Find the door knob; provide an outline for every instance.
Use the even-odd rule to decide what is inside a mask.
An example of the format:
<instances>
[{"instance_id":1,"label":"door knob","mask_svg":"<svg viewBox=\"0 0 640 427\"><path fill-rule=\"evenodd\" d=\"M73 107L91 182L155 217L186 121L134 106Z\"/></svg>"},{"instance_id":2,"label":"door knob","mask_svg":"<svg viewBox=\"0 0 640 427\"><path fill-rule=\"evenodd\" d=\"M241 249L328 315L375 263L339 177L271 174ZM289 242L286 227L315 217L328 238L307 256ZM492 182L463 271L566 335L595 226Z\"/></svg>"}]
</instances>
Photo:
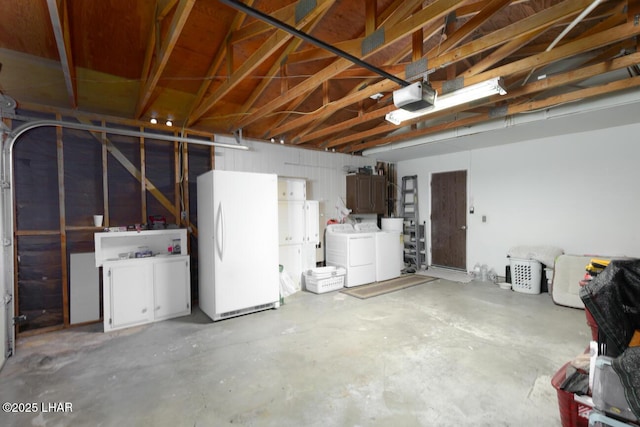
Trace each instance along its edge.
<instances>
[{"instance_id":1,"label":"door knob","mask_svg":"<svg viewBox=\"0 0 640 427\"><path fill-rule=\"evenodd\" d=\"M466 228L466 225L462 225L464 226L460 226L461 231L462 230L466 230L467 226Z\"/></svg>"}]
</instances>

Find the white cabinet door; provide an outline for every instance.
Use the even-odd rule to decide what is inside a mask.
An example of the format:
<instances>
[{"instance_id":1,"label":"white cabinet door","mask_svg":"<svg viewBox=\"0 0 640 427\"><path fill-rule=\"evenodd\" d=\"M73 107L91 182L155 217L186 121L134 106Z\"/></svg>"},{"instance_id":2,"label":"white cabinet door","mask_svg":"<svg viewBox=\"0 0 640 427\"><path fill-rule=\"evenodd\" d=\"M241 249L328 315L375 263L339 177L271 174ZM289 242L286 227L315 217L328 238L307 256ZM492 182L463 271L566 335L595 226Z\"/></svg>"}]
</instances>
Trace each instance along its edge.
<instances>
[{"instance_id":1,"label":"white cabinet door","mask_svg":"<svg viewBox=\"0 0 640 427\"><path fill-rule=\"evenodd\" d=\"M105 331L123 328L151 322L153 318L153 272L151 263L119 262L115 263L105 263L103 273L103 283L106 284L104 295L104 327Z\"/></svg>"},{"instance_id":2,"label":"white cabinet door","mask_svg":"<svg viewBox=\"0 0 640 427\"><path fill-rule=\"evenodd\" d=\"M286 245L299 244L303 243L305 230L304 215L304 201L287 201L289 202L280 201L278 204L278 221L279 245Z\"/></svg>"},{"instance_id":3,"label":"white cabinet door","mask_svg":"<svg viewBox=\"0 0 640 427\"><path fill-rule=\"evenodd\" d=\"M305 243L309 243L318 244L320 240L319 233L319 201L304 201L304 225L305 229L303 238Z\"/></svg>"},{"instance_id":4,"label":"white cabinet door","mask_svg":"<svg viewBox=\"0 0 640 427\"><path fill-rule=\"evenodd\" d=\"M278 200L291 200L304 201L306 198L306 180L302 179L286 178L278 178Z\"/></svg>"},{"instance_id":5,"label":"white cabinet door","mask_svg":"<svg viewBox=\"0 0 640 427\"><path fill-rule=\"evenodd\" d=\"M191 310L190 305L190 281L189 256L172 256L159 259L154 264L154 306L155 320L161 320L190 314Z\"/></svg>"}]
</instances>

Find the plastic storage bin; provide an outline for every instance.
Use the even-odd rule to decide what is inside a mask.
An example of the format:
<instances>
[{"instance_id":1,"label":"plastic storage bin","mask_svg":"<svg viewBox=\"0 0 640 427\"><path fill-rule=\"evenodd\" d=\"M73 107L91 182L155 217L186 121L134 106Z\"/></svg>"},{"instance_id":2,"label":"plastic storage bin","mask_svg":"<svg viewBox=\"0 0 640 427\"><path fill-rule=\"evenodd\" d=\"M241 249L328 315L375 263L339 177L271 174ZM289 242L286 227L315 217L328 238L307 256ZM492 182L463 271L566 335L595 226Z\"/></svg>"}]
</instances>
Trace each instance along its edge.
<instances>
[{"instance_id":1,"label":"plastic storage bin","mask_svg":"<svg viewBox=\"0 0 640 427\"><path fill-rule=\"evenodd\" d=\"M510 262L512 281L512 289L517 292L532 294L539 294L541 291L541 277L542 267L541 263L535 260L527 259L510 258Z\"/></svg>"},{"instance_id":2,"label":"plastic storage bin","mask_svg":"<svg viewBox=\"0 0 640 427\"><path fill-rule=\"evenodd\" d=\"M596 427L634 427L636 424L631 424L625 423L619 420L609 417L602 413L595 410L590 413L589 419L589 426Z\"/></svg>"},{"instance_id":3,"label":"plastic storage bin","mask_svg":"<svg viewBox=\"0 0 640 427\"><path fill-rule=\"evenodd\" d=\"M559 407L560 417L562 427L588 427L589 416L593 408L576 401L573 393L565 391L559 388L566 378L566 369L570 362L568 362L558 370L552 378L552 386L556 389Z\"/></svg>"},{"instance_id":4,"label":"plastic storage bin","mask_svg":"<svg viewBox=\"0 0 640 427\"><path fill-rule=\"evenodd\" d=\"M340 289L344 287L344 281L346 270L341 267L330 266L326 267L323 267L307 270L304 274L306 290L318 294L332 291Z\"/></svg>"},{"instance_id":5,"label":"plastic storage bin","mask_svg":"<svg viewBox=\"0 0 640 427\"><path fill-rule=\"evenodd\" d=\"M592 394L594 407L606 415L611 415L617 418L636 422L638 421L627 401L625 395L625 390L619 377L612 367L613 358L605 356L598 356L596 360Z\"/></svg>"}]
</instances>

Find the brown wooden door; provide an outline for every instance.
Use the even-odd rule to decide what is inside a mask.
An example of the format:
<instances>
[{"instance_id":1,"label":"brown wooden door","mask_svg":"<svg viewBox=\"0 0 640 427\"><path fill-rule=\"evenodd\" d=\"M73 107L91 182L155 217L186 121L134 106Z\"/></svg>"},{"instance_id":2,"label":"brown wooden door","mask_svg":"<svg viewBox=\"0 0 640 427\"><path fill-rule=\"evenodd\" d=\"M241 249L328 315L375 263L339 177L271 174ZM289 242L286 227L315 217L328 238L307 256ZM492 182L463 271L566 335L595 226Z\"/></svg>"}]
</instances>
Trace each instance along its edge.
<instances>
[{"instance_id":1,"label":"brown wooden door","mask_svg":"<svg viewBox=\"0 0 640 427\"><path fill-rule=\"evenodd\" d=\"M432 265L466 270L466 207L467 193L466 189L467 171L458 171L433 174L431 184L431 249Z\"/></svg>"}]
</instances>

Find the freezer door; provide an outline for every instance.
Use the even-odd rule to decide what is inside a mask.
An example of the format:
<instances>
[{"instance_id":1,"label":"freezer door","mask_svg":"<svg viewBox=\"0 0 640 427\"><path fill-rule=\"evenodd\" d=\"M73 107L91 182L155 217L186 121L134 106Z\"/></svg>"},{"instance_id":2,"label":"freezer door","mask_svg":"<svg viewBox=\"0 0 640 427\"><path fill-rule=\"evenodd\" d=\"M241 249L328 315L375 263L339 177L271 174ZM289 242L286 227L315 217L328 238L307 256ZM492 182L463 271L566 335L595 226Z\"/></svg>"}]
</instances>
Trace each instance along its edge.
<instances>
[{"instance_id":1,"label":"freezer door","mask_svg":"<svg viewBox=\"0 0 640 427\"><path fill-rule=\"evenodd\" d=\"M221 314L279 301L278 227L277 175L226 171L214 171L213 182L213 247L215 310L216 314Z\"/></svg>"}]
</instances>

